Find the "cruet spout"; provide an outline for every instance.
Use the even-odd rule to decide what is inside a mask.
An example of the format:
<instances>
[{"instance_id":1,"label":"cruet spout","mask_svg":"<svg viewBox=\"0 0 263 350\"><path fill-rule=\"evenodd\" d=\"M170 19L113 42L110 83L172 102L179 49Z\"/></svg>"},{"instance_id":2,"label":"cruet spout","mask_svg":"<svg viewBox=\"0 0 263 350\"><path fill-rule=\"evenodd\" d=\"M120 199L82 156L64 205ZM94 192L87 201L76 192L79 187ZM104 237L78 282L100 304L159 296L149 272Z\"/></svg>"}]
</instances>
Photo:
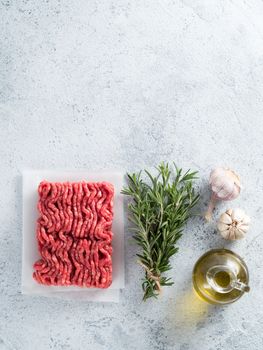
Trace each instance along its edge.
<instances>
[{"instance_id":1,"label":"cruet spout","mask_svg":"<svg viewBox=\"0 0 263 350\"><path fill-rule=\"evenodd\" d=\"M248 284L244 283L239 280L234 280L231 282L231 286L235 289L239 290L243 292L249 292L250 290L250 288Z\"/></svg>"}]
</instances>

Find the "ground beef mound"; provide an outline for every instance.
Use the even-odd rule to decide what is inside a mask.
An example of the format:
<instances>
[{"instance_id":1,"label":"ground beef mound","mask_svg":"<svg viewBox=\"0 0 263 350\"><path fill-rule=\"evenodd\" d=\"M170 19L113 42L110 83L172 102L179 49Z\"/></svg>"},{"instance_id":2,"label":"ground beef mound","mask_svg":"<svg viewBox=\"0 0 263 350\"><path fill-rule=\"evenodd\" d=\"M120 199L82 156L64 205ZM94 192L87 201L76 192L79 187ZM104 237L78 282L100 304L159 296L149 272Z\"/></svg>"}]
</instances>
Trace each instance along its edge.
<instances>
[{"instance_id":1,"label":"ground beef mound","mask_svg":"<svg viewBox=\"0 0 263 350\"><path fill-rule=\"evenodd\" d=\"M34 265L33 277L38 283L46 285L63 286L75 285L83 287L89 287L106 288L110 286L112 281L112 237L113 203L114 187L109 183L92 183L82 182L72 183L68 182L58 183L44 181L39 184L38 191L39 195L38 210L40 215L37 221L37 234L38 248L41 258Z\"/></svg>"}]
</instances>

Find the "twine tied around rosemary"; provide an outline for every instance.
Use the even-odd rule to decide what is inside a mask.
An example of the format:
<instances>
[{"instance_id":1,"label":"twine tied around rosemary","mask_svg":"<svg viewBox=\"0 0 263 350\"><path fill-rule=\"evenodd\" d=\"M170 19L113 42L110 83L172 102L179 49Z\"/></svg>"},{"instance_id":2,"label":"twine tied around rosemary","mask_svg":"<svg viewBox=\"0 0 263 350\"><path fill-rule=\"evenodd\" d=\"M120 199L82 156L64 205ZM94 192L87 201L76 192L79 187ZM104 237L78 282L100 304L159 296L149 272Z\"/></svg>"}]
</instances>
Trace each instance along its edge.
<instances>
[{"instance_id":1,"label":"twine tied around rosemary","mask_svg":"<svg viewBox=\"0 0 263 350\"><path fill-rule=\"evenodd\" d=\"M161 277L154 274L153 273L148 267L139 260L137 260L138 264L142 266L145 270L148 278L155 281L159 295L161 293L162 289L160 283Z\"/></svg>"}]
</instances>

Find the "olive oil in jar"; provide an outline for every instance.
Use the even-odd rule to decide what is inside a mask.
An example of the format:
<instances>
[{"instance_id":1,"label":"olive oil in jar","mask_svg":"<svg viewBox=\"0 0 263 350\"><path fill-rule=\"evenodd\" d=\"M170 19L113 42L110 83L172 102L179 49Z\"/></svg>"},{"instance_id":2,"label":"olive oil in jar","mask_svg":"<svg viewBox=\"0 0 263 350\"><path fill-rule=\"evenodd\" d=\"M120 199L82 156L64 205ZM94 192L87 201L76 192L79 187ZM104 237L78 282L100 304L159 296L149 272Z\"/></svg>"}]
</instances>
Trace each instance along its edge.
<instances>
[{"instance_id":1,"label":"olive oil in jar","mask_svg":"<svg viewBox=\"0 0 263 350\"><path fill-rule=\"evenodd\" d=\"M231 278L228 272L224 271L218 271L214 276L214 283L218 285L220 287L225 288L230 284L231 280Z\"/></svg>"},{"instance_id":2,"label":"olive oil in jar","mask_svg":"<svg viewBox=\"0 0 263 350\"><path fill-rule=\"evenodd\" d=\"M214 249L201 256L194 266L193 275L193 281L194 289L201 298L209 303L222 305L231 303L237 300L246 292L250 289L248 285L249 280L249 276L247 267L243 260L238 255L231 251L226 249Z\"/></svg>"}]
</instances>

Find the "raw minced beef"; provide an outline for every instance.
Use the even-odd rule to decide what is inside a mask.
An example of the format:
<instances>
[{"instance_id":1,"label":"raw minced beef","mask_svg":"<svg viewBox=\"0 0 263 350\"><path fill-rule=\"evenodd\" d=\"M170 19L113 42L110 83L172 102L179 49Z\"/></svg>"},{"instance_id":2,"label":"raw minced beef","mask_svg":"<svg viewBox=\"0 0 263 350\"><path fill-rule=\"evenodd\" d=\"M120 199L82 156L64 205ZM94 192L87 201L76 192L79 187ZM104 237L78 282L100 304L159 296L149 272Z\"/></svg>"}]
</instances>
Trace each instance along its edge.
<instances>
[{"instance_id":1,"label":"raw minced beef","mask_svg":"<svg viewBox=\"0 0 263 350\"><path fill-rule=\"evenodd\" d=\"M114 189L112 185L106 182L98 183L79 182L73 183L68 182L58 183L44 181L39 184L38 191L39 195L38 210L40 215L37 222L37 235L38 247L41 258L35 263L33 276L38 283L46 285L66 286L73 285L88 287L106 288L110 286L112 281L112 239L113 201Z\"/></svg>"}]
</instances>

